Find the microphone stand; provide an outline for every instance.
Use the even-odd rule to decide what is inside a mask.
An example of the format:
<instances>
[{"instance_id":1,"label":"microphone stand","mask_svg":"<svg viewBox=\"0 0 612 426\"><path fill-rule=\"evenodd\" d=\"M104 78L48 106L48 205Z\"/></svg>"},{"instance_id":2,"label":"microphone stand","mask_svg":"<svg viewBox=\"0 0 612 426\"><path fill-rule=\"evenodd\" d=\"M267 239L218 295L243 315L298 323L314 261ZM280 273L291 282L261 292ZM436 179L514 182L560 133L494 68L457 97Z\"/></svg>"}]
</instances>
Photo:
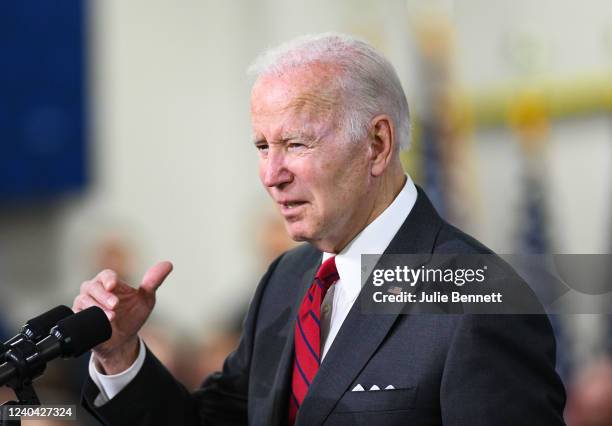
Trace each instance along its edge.
<instances>
[{"instance_id":1,"label":"microphone stand","mask_svg":"<svg viewBox=\"0 0 612 426\"><path fill-rule=\"evenodd\" d=\"M32 383L28 381L27 383L22 383L18 386L8 385L13 389L18 400L17 401L11 400L0 405L0 407L7 407L0 420L0 426L21 426L21 419L14 420L10 420L4 416L8 416L8 407L15 405L29 405L36 406L40 405L40 401L33 387Z\"/></svg>"},{"instance_id":2,"label":"microphone stand","mask_svg":"<svg viewBox=\"0 0 612 426\"><path fill-rule=\"evenodd\" d=\"M11 400L0 405L0 409L5 411L1 413L0 420L0 426L21 426L21 419L13 420L8 420L8 410L11 405L26 405L37 406L41 404L32 383L33 378L38 377L45 369L46 363L35 362L34 365L29 365L27 359L35 353L35 344L26 340L22 340L8 351L4 355L5 360L10 361L16 367L19 372L13 379L5 384L12 389L17 397L17 401Z\"/></svg>"},{"instance_id":3,"label":"microphone stand","mask_svg":"<svg viewBox=\"0 0 612 426\"><path fill-rule=\"evenodd\" d=\"M90 307L71 316L66 317L58 322L50 331L50 335L39 342L35 343L25 338L19 339L11 345L4 355L5 363L0 365L0 386L7 385L15 391L18 401L9 401L1 406L10 409L10 406L19 404L33 406L40 406L40 401L32 385L33 380L42 375L45 370L48 361L58 357L77 357L93 347L109 339L112 334L112 328L103 311L98 307ZM21 425L21 420L10 421L3 416L0 422L0 426Z\"/></svg>"}]
</instances>

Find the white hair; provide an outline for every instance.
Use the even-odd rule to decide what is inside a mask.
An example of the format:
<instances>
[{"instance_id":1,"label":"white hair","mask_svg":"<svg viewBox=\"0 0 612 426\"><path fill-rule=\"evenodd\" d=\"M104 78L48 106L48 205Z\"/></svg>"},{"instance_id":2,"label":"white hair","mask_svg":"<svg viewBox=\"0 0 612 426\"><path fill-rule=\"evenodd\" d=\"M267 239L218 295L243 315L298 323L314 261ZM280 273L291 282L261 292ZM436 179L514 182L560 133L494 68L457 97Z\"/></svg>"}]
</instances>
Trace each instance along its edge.
<instances>
[{"instance_id":1,"label":"white hair","mask_svg":"<svg viewBox=\"0 0 612 426\"><path fill-rule=\"evenodd\" d=\"M369 123L378 114L388 114L395 126L396 139L400 148L407 149L410 143L410 121L408 104L399 78L391 63L366 42L347 35L335 33L318 34L302 36L265 51L249 66L248 73L258 78L265 75L281 75L288 71L314 64L329 64L341 69L338 78L330 84L337 84L344 102L344 129L351 140L360 140L367 134Z\"/></svg>"}]
</instances>

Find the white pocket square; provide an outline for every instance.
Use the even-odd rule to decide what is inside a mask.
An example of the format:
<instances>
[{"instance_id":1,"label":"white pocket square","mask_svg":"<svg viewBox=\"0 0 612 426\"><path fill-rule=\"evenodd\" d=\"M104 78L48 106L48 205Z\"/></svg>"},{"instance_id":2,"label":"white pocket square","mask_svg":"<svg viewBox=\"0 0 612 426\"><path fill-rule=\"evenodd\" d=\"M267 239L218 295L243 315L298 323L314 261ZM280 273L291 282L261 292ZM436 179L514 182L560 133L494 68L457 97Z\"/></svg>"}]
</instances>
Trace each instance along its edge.
<instances>
[{"instance_id":1,"label":"white pocket square","mask_svg":"<svg viewBox=\"0 0 612 426\"><path fill-rule=\"evenodd\" d=\"M360 384L357 384L352 390L352 392L358 392L365 391L364 387ZM370 391L379 391L382 389L377 385L373 385L367 390ZM393 385L389 385L384 388L384 390L395 390L395 388Z\"/></svg>"}]
</instances>

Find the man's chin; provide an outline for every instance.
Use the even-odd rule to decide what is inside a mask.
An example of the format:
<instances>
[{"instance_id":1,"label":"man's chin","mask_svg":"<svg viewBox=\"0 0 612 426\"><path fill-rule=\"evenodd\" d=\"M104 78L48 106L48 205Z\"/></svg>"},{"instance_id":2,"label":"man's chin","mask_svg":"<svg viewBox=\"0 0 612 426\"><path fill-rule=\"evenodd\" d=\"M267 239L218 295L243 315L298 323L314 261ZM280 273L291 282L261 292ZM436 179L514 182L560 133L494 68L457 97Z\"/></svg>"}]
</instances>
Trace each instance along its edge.
<instances>
[{"instance_id":1,"label":"man's chin","mask_svg":"<svg viewBox=\"0 0 612 426\"><path fill-rule=\"evenodd\" d=\"M309 232L301 226L295 226L299 224L294 223L286 224L286 228L289 235L294 241L299 242L307 242L312 240L312 236L310 232Z\"/></svg>"},{"instance_id":2,"label":"man's chin","mask_svg":"<svg viewBox=\"0 0 612 426\"><path fill-rule=\"evenodd\" d=\"M306 242L310 240L308 237L300 233L296 234L289 233L290 238L295 241L298 242Z\"/></svg>"}]
</instances>

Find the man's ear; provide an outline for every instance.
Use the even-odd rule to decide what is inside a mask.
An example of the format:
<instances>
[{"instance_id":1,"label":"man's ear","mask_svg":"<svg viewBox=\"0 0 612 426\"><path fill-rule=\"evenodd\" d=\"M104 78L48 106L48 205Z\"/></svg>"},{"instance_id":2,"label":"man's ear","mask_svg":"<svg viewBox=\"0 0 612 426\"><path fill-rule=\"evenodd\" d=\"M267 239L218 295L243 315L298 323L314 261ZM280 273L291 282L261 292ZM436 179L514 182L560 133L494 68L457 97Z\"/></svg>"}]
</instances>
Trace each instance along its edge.
<instances>
[{"instance_id":1,"label":"man's ear","mask_svg":"<svg viewBox=\"0 0 612 426\"><path fill-rule=\"evenodd\" d=\"M391 161L394 154L396 142L392 123L390 117L384 114L376 116L371 122L370 129L370 135L371 171L372 175L377 177L382 175Z\"/></svg>"}]
</instances>

